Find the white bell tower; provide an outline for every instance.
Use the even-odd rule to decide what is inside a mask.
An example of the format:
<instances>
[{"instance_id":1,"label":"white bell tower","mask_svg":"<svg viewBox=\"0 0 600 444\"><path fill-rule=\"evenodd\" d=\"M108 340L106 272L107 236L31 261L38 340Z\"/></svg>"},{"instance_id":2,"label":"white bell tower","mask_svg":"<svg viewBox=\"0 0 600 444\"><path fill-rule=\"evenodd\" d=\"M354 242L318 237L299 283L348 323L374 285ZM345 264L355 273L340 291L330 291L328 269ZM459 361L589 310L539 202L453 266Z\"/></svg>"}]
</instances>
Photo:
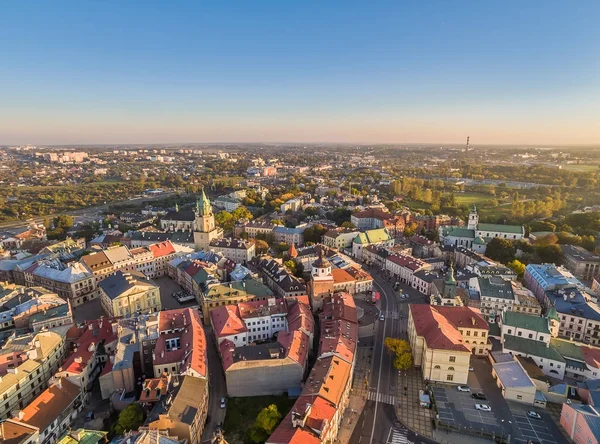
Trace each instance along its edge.
<instances>
[{"instance_id":1,"label":"white bell tower","mask_svg":"<svg viewBox=\"0 0 600 444\"><path fill-rule=\"evenodd\" d=\"M478 226L479 218L476 207L474 204L473 206L470 213L469 212L468 224L467 228L469 229L476 230Z\"/></svg>"}]
</instances>

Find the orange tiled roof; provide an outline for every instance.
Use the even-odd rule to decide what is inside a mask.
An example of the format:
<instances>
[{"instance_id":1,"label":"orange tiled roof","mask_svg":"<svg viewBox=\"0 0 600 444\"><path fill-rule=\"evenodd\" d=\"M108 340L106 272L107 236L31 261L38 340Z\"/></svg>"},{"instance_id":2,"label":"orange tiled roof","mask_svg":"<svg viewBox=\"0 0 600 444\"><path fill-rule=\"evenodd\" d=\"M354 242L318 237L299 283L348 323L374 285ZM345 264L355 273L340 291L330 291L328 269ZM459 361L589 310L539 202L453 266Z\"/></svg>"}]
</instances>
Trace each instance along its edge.
<instances>
[{"instance_id":1,"label":"orange tiled roof","mask_svg":"<svg viewBox=\"0 0 600 444\"><path fill-rule=\"evenodd\" d=\"M20 421L35 427L39 427L40 433L46 429L58 416L64 412L67 408L76 398L81 393L81 389L76 385L63 378L60 382L52 385L43 392L22 410L23 415Z\"/></svg>"},{"instance_id":2,"label":"orange tiled roof","mask_svg":"<svg viewBox=\"0 0 600 444\"><path fill-rule=\"evenodd\" d=\"M163 257L172 254L177 253L173 245L170 241L166 241L155 244L149 245L148 249L149 248L152 252L155 258Z\"/></svg>"},{"instance_id":3,"label":"orange tiled roof","mask_svg":"<svg viewBox=\"0 0 600 444\"><path fill-rule=\"evenodd\" d=\"M335 283L338 283L351 282L355 281L354 277L347 272L346 270L338 268L334 268L333 270L332 268L332 275Z\"/></svg>"},{"instance_id":4,"label":"orange tiled roof","mask_svg":"<svg viewBox=\"0 0 600 444\"><path fill-rule=\"evenodd\" d=\"M350 376L351 368L350 364L338 357L333 357L319 358L311 370L305 384L302 395L319 395L333 404L337 406L339 405Z\"/></svg>"},{"instance_id":5,"label":"orange tiled roof","mask_svg":"<svg viewBox=\"0 0 600 444\"><path fill-rule=\"evenodd\" d=\"M594 348L586 346L581 346L582 350L586 364L596 369L600 368L600 348Z\"/></svg>"}]
</instances>

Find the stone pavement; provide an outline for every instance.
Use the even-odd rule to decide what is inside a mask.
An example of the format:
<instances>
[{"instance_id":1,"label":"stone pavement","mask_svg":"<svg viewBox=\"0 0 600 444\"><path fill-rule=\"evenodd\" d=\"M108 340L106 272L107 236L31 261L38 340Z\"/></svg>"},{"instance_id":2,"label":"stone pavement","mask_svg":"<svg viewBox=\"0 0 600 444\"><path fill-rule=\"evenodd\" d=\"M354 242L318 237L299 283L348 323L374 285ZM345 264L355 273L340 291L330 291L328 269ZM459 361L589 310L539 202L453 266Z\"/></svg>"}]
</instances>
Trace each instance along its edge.
<instances>
[{"instance_id":1,"label":"stone pavement","mask_svg":"<svg viewBox=\"0 0 600 444\"><path fill-rule=\"evenodd\" d=\"M425 390L425 385L420 374L419 369L413 367L406 372L406 374L398 375L397 394L398 401L395 407L398 420L407 428L422 436L433 439L434 437L432 422L434 410L420 407L419 402L419 390Z\"/></svg>"},{"instance_id":2,"label":"stone pavement","mask_svg":"<svg viewBox=\"0 0 600 444\"><path fill-rule=\"evenodd\" d=\"M357 420L363 410L367 398L368 388L367 383L371 365L371 357L372 351L371 347L358 347L352 387L348 405L342 418L341 423L336 442L345 443L349 442L357 422Z\"/></svg>"}]
</instances>

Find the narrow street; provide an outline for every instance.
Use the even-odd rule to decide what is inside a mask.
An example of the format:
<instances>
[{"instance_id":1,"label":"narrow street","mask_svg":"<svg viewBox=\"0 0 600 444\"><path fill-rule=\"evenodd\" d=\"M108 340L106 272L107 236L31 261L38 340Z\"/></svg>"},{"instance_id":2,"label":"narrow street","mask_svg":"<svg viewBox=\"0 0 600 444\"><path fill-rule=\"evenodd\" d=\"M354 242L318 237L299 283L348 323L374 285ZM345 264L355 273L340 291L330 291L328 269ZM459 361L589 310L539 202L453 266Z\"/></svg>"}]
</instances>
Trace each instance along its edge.
<instances>
[{"instance_id":1,"label":"narrow street","mask_svg":"<svg viewBox=\"0 0 600 444\"><path fill-rule=\"evenodd\" d=\"M202 438L202 442L211 442L218 424L223 424L225 417L226 409L220 408L220 399L227 396L226 382L220 358L217 351L215 338L211 328L205 325L205 332L207 344L207 354L209 374L209 395L208 416Z\"/></svg>"}]
</instances>

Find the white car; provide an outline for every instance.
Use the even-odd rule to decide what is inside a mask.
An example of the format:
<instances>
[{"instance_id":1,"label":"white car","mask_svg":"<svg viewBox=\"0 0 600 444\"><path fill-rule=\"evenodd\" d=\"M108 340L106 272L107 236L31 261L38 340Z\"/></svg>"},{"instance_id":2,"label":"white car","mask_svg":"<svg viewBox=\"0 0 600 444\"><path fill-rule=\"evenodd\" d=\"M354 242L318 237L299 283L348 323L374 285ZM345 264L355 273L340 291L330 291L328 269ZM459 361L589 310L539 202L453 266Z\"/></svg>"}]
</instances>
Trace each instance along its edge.
<instances>
[{"instance_id":1,"label":"white car","mask_svg":"<svg viewBox=\"0 0 600 444\"><path fill-rule=\"evenodd\" d=\"M478 410L489 412L491 412L491 408L489 405L483 404L476 404L475 407Z\"/></svg>"},{"instance_id":2,"label":"white car","mask_svg":"<svg viewBox=\"0 0 600 444\"><path fill-rule=\"evenodd\" d=\"M379 319L380 321L384 321L384 316L385 315L381 314Z\"/></svg>"},{"instance_id":3,"label":"white car","mask_svg":"<svg viewBox=\"0 0 600 444\"><path fill-rule=\"evenodd\" d=\"M533 411L527 411L527 416L537 419L541 419L541 417L537 412Z\"/></svg>"},{"instance_id":4,"label":"white car","mask_svg":"<svg viewBox=\"0 0 600 444\"><path fill-rule=\"evenodd\" d=\"M223 409L226 407L226 400L223 396L220 401L220 408Z\"/></svg>"},{"instance_id":5,"label":"white car","mask_svg":"<svg viewBox=\"0 0 600 444\"><path fill-rule=\"evenodd\" d=\"M457 390L463 392L469 392L472 390L467 386L463 386L459 385L458 387L457 385Z\"/></svg>"}]
</instances>

